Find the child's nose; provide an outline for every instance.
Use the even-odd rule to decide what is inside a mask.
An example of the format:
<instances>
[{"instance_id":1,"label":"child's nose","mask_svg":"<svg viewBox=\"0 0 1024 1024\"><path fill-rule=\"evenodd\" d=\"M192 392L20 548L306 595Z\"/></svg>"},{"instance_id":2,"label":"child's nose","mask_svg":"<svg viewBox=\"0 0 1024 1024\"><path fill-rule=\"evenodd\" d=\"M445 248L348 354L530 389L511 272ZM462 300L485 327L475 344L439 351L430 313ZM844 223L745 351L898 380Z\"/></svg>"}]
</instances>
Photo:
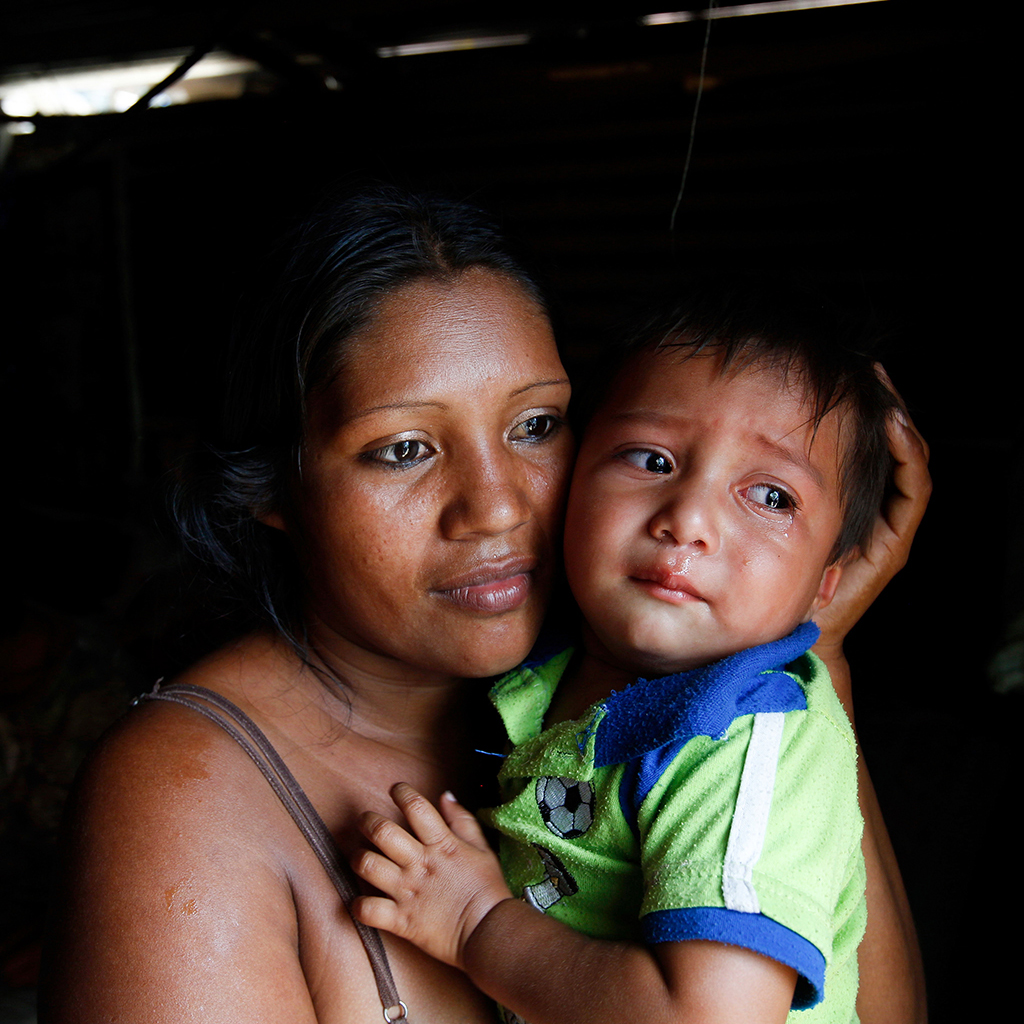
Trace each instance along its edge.
<instances>
[{"instance_id":1,"label":"child's nose","mask_svg":"<svg viewBox=\"0 0 1024 1024\"><path fill-rule=\"evenodd\" d=\"M660 542L670 543L680 547L691 547L702 553L711 554L718 550L719 542L719 533L712 504L692 489L674 495L663 504L651 518L648 528L650 535Z\"/></svg>"}]
</instances>

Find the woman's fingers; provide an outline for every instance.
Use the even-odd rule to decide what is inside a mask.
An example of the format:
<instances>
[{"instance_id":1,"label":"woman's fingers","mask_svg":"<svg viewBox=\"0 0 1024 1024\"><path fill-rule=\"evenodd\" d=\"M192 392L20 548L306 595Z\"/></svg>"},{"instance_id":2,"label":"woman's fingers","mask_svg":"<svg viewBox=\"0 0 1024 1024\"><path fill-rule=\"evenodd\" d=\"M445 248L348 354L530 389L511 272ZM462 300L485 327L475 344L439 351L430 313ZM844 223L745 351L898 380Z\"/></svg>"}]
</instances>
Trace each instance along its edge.
<instances>
[{"instance_id":1,"label":"woman's fingers","mask_svg":"<svg viewBox=\"0 0 1024 1024\"><path fill-rule=\"evenodd\" d=\"M914 537L921 522L931 494L931 480L927 465L928 455L927 445L909 420L898 412L890 418L888 429L889 443L895 462L893 491L886 499L871 534L861 552L862 568L876 574L873 588L876 593L906 564Z\"/></svg>"},{"instance_id":2,"label":"woman's fingers","mask_svg":"<svg viewBox=\"0 0 1024 1024\"><path fill-rule=\"evenodd\" d=\"M876 362L875 371L880 379L895 397L898 407L890 417L887 427L889 447L896 464L894 475L895 492L883 509L883 515L891 529L909 546L923 515L931 493L931 480L928 468L930 453L928 444L913 423L902 399L882 365Z\"/></svg>"},{"instance_id":3,"label":"woman's fingers","mask_svg":"<svg viewBox=\"0 0 1024 1024\"><path fill-rule=\"evenodd\" d=\"M906 564L913 539L923 517L931 492L931 480L928 470L928 446L907 415L903 404L881 366L876 364L876 372L897 398L898 408L890 417L887 427L889 446L895 461L893 494L889 495L858 555L846 563L833 602L814 616L823 634L816 649L828 662L827 651L840 650L846 635L892 578Z\"/></svg>"},{"instance_id":4,"label":"woman's fingers","mask_svg":"<svg viewBox=\"0 0 1024 1024\"><path fill-rule=\"evenodd\" d=\"M929 450L927 444L909 419L902 414L891 416L888 433L890 448L896 462L894 477L895 489L882 511L890 528L908 549L923 516L931 494L932 484L928 468Z\"/></svg>"}]
</instances>

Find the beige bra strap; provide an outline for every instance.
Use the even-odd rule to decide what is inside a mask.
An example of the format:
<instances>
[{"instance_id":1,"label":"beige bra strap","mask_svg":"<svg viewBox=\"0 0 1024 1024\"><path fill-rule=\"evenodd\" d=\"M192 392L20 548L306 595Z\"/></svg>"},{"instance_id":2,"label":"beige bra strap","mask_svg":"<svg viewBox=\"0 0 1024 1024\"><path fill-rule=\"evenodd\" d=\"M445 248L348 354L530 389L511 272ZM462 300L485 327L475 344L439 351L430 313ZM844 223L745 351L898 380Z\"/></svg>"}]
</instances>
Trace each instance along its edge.
<instances>
[{"instance_id":1,"label":"beige bra strap","mask_svg":"<svg viewBox=\"0 0 1024 1024\"><path fill-rule=\"evenodd\" d=\"M326 871L347 909L358 892L350 871L326 826L302 789L266 736L246 714L229 700L206 688L189 684L172 684L161 688L159 681L153 691L137 698L135 703L146 700L170 701L191 708L219 726L241 746L260 770L293 819ZM380 934L352 918L368 956L382 1004L385 1022L395 1022L407 1019L407 1006L400 1000Z\"/></svg>"}]
</instances>

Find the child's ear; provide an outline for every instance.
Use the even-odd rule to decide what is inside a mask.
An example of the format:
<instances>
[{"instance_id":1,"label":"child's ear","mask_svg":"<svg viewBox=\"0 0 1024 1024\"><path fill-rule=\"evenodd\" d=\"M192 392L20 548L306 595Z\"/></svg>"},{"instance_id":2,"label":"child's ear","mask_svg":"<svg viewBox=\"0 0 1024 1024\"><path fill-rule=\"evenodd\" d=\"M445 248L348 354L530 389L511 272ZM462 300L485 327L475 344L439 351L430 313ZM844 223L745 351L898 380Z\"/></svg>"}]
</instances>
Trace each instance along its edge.
<instances>
[{"instance_id":1,"label":"child's ear","mask_svg":"<svg viewBox=\"0 0 1024 1024\"><path fill-rule=\"evenodd\" d=\"M833 601L842 573L843 567L841 563L837 562L830 565L824 570L819 587L807 617L809 621L817 612L827 607Z\"/></svg>"}]
</instances>

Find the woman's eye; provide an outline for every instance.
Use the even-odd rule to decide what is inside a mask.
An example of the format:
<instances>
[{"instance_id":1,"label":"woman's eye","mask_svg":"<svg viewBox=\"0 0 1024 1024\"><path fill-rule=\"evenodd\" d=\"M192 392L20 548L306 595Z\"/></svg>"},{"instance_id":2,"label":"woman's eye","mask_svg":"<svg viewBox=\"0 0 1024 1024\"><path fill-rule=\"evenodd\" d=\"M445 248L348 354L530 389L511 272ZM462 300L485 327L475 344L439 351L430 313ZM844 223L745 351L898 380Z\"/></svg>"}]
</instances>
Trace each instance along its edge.
<instances>
[{"instance_id":1,"label":"woman's eye","mask_svg":"<svg viewBox=\"0 0 1024 1024\"><path fill-rule=\"evenodd\" d=\"M663 454L651 450L638 449L622 452L619 457L631 465L653 474L669 474L673 471L674 466L670 458Z\"/></svg>"},{"instance_id":2,"label":"woman's eye","mask_svg":"<svg viewBox=\"0 0 1024 1024\"><path fill-rule=\"evenodd\" d=\"M399 441L381 448L365 453L363 457L367 460L387 465L391 467L405 467L423 461L431 456L434 452L424 442L413 439Z\"/></svg>"},{"instance_id":3,"label":"woman's eye","mask_svg":"<svg viewBox=\"0 0 1024 1024\"><path fill-rule=\"evenodd\" d=\"M747 497L752 501L773 510L782 511L792 511L796 506L794 499L782 488L769 484L756 484L747 489Z\"/></svg>"},{"instance_id":4,"label":"woman's eye","mask_svg":"<svg viewBox=\"0 0 1024 1024\"><path fill-rule=\"evenodd\" d=\"M531 442L543 440L555 433L562 425L561 420L554 416L545 414L530 417L522 421L513 428L510 435L511 439L515 441L526 441Z\"/></svg>"}]
</instances>

